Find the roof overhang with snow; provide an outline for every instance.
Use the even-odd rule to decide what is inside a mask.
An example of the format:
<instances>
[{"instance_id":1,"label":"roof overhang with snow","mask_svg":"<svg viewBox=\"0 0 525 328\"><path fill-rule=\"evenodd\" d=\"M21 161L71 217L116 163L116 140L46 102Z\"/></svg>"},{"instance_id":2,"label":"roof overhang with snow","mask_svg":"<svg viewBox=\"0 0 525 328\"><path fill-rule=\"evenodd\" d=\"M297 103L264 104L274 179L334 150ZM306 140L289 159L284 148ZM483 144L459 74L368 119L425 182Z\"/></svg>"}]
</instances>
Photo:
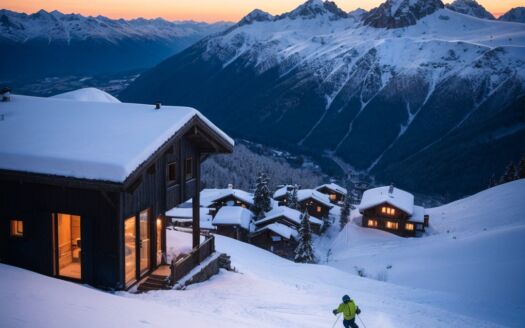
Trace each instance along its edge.
<instances>
[{"instance_id":1,"label":"roof overhang with snow","mask_svg":"<svg viewBox=\"0 0 525 328\"><path fill-rule=\"evenodd\" d=\"M407 192L397 188L393 188L392 192L390 192L390 186L385 186L367 190L363 194L360 205L358 207L360 212L362 213L366 210L377 206L386 203L399 209L411 216L414 212L414 196Z\"/></svg>"},{"instance_id":2,"label":"roof overhang with snow","mask_svg":"<svg viewBox=\"0 0 525 328\"><path fill-rule=\"evenodd\" d=\"M46 98L14 95L9 102L0 103L0 110L4 116L4 120L0 122L0 169L4 175L14 172L43 175L50 178L54 177L102 182L110 184L130 184L141 168L148 167L155 157L167 149L175 139L184 135L200 144L203 152L231 152L235 142L194 108L166 106L154 111L154 105L69 100L57 98ZM209 145L204 144L203 139L211 140Z\"/></svg>"},{"instance_id":3,"label":"roof overhang with snow","mask_svg":"<svg viewBox=\"0 0 525 328\"><path fill-rule=\"evenodd\" d=\"M330 183L328 184L324 184L320 186L318 186L315 190L319 191L325 188L335 193L341 194L342 195L346 195L347 193L347 189L340 186L334 183Z\"/></svg>"}]
</instances>

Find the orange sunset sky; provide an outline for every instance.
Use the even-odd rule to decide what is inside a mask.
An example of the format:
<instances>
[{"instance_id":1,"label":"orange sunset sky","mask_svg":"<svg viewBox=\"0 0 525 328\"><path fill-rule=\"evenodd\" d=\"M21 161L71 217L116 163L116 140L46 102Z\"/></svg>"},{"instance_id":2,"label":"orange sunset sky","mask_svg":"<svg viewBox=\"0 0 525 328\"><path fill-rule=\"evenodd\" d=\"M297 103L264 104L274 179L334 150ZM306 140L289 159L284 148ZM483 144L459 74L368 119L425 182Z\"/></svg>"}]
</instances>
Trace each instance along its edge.
<instances>
[{"instance_id":1,"label":"orange sunset sky","mask_svg":"<svg viewBox=\"0 0 525 328\"><path fill-rule=\"evenodd\" d=\"M133 18L140 17L151 18L162 17L169 20L191 20L212 22L217 21L237 21L253 9L258 8L274 14L279 14L291 10L306 0L0 0L0 8L29 13L35 12L41 9L51 11L56 9L65 13L79 13L85 15L102 15L114 18ZM478 0L485 8L497 16L502 14L511 8L525 5L525 0ZM334 0L339 6L346 11L358 8L371 9L385 0ZM444 0L445 4L452 1Z\"/></svg>"}]
</instances>

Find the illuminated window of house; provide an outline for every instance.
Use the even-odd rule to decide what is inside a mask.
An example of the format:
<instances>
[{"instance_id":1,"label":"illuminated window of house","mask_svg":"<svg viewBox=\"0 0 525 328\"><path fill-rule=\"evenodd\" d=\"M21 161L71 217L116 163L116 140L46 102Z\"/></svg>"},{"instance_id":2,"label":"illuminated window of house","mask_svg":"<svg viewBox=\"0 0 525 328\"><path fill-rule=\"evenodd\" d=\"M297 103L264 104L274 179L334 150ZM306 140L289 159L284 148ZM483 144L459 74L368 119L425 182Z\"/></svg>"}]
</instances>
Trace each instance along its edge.
<instances>
[{"instance_id":1,"label":"illuminated window of house","mask_svg":"<svg viewBox=\"0 0 525 328\"><path fill-rule=\"evenodd\" d=\"M11 224L10 235L14 237L23 237L24 232L23 221L21 220L11 220Z\"/></svg>"},{"instance_id":2,"label":"illuminated window of house","mask_svg":"<svg viewBox=\"0 0 525 328\"><path fill-rule=\"evenodd\" d=\"M333 201L335 201L337 196L335 195L337 194L331 194L330 196L330 200Z\"/></svg>"},{"instance_id":3,"label":"illuminated window of house","mask_svg":"<svg viewBox=\"0 0 525 328\"><path fill-rule=\"evenodd\" d=\"M168 181L171 182L175 182L177 178L177 167L176 162L173 162L168 164Z\"/></svg>"},{"instance_id":4,"label":"illuminated window of house","mask_svg":"<svg viewBox=\"0 0 525 328\"><path fill-rule=\"evenodd\" d=\"M381 212L384 214L391 215L395 215L395 210L394 208L386 207L382 207Z\"/></svg>"},{"instance_id":5,"label":"illuminated window of house","mask_svg":"<svg viewBox=\"0 0 525 328\"><path fill-rule=\"evenodd\" d=\"M321 206L317 206L317 212L320 213L322 211Z\"/></svg>"},{"instance_id":6,"label":"illuminated window of house","mask_svg":"<svg viewBox=\"0 0 525 328\"><path fill-rule=\"evenodd\" d=\"M376 220L368 220L368 226L371 227L377 227L378 225L378 221Z\"/></svg>"},{"instance_id":7,"label":"illuminated window of house","mask_svg":"<svg viewBox=\"0 0 525 328\"><path fill-rule=\"evenodd\" d=\"M190 179L193 178L193 161L191 157L190 157L186 159L185 164L186 179Z\"/></svg>"},{"instance_id":8,"label":"illuminated window of house","mask_svg":"<svg viewBox=\"0 0 525 328\"><path fill-rule=\"evenodd\" d=\"M398 228L398 224L397 222L387 221L386 223L386 227L389 229L392 229L397 230Z\"/></svg>"},{"instance_id":9,"label":"illuminated window of house","mask_svg":"<svg viewBox=\"0 0 525 328\"><path fill-rule=\"evenodd\" d=\"M410 223L406 223L405 225L405 229L411 231L415 230L414 229L414 224Z\"/></svg>"}]
</instances>

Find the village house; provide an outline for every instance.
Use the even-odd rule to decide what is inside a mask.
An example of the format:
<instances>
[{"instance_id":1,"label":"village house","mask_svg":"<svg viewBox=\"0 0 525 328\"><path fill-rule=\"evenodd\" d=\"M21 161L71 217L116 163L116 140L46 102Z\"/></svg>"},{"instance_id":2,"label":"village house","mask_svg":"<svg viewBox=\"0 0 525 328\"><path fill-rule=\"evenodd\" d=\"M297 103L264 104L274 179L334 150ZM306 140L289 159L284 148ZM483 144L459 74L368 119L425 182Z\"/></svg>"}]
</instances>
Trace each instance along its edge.
<instances>
[{"instance_id":1,"label":"village house","mask_svg":"<svg viewBox=\"0 0 525 328\"><path fill-rule=\"evenodd\" d=\"M312 189L301 189L297 191L298 208L302 212L307 210L310 215L317 218L328 218L330 210L335 206L330 202L329 196ZM290 186L283 186L274 193L273 198L280 205L286 205L287 194L289 190Z\"/></svg>"},{"instance_id":2,"label":"village house","mask_svg":"<svg viewBox=\"0 0 525 328\"><path fill-rule=\"evenodd\" d=\"M130 288L165 262L166 248L165 212L193 196L192 238L194 250L199 252L200 236L200 160L210 153L230 153L233 149L234 141L194 109L185 107L82 101L12 95L9 100L0 104L0 111L5 118L0 124L0 261L51 276L83 283L104 289L121 290Z\"/></svg>"},{"instance_id":3,"label":"village house","mask_svg":"<svg viewBox=\"0 0 525 328\"><path fill-rule=\"evenodd\" d=\"M260 228L265 225L277 222L298 230L300 226L301 222L301 212L297 210L290 208L286 206L279 206L266 213L264 218L259 220L255 222L256 226ZM309 220L311 228L313 232L318 234L320 233L324 223L323 221L313 216L309 216Z\"/></svg>"},{"instance_id":4,"label":"village house","mask_svg":"<svg viewBox=\"0 0 525 328\"><path fill-rule=\"evenodd\" d=\"M242 241L249 241L249 234L252 228L253 213L249 210L243 207L237 206L223 206L218 211L214 217L212 223L216 228L218 234L222 235Z\"/></svg>"},{"instance_id":5,"label":"village house","mask_svg":"<svg viewBox=\"0 0 525 328\"><path fill-rule=\"evenodd\" d=\"M191 228L193 223L193 207L176 207L167 211L165 215L166 215L167 223L171 223L174 227ZM206 231L210 232L216 229L212 222L213 217L211 213L212 209L204 207L200 207L200 227L201 231Z\"/></svg>"},{"instance_id":6,"label":"village house","mask_svg":"<svg viewBox=\"0 0 525 328\"><path fill-rule=\"evenodd\" d=\"M426 213L424 208L419 206L414 206L414 196L407 192L391 186L378 187L364 192L361 202L358 208L362 215L362 226L365 227L387 231L403 237L412 237L421 235L429 225L429 217Z\"/></svg>"},{"instance_id":7,"label":"village house","mask_svg":"<svg viewBox=\"0 0 525 328\"><path fill-rule=\"evenodd\" d=\"M324 194L328 195L331 203L336 204L340 203L344 200L347 195L347 190L344 188L334 183L330 183L328 184L324 184L314 189L317 191Z\"/></svg>"},{"instance_id":8,"label":"village house","mask_svg":"<svg viewBox=\"0 0 525 328\"><path fill-rule=\"evenodd\" d=\"M250 235L250 242L254 245L272 252L280 256L287 258L293 258L294 251L298 244L298 232L295 228L279 222L273 222L259 227Z\"/></svg>"},{"instance_id":9,"label":"village house","mask_svg":"<svg viewBox=\"0 0 525 328\"><path fill-rule=\"evenodd\" d=\"M240 189L234 189L231 185L227 188L219 189L202 189L200 196L200 203L202 207L206 207L212 209L210 213L213 215L223 206L238 206L249 209L253 206L253 195L247 192ZM188 204L191 204L192 200L188 200Z\"/></svg>"}]
</instances>

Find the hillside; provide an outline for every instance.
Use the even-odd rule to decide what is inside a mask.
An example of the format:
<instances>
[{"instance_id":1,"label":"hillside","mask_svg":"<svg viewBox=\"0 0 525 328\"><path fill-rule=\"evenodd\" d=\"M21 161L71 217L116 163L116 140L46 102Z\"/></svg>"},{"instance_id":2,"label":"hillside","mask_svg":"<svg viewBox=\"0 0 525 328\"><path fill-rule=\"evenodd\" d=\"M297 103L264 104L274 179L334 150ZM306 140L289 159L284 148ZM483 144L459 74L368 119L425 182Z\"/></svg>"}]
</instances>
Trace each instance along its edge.
<instances>
[{"instance_id":1,"label":"hillside","mask_svg":"<svg viewBox=\"0 0 525 328\"><path fill-rule=\"evenodd\" d=\"M207 35L222 31L231 24L225 23L212 24L193 22L170 22L160 18L148 20L142 18L130 20L112 19L102 16L88 17L77 14L64 14L58 11L48 12L44 10L31 14L19 13L3 9L0 12L0 49L2 53L0 64L3 79L20 79L79 74L97 74L123 71L154 66L164 59L184 49Z\"/></svg>"},{"instance_id":2,"label":"hillside","mask_svg":"<svg viewBox=\"0 0 525 328\"><path fill-rule=\"evenodd\" d=\"M461 299L496 300L492 313L480 313L480 317L488 317L512 307L517 311L501 315L501 321L504 325L517 327L525 314L525 284L522 278L522 273L525 268L525 260L520 251L525 248L525 221L524 217L525 205L522 200L525 190L525 180L522 179L493 188L440 207L429 209L431 230L428 235L421 238L405 239L377 230L364 229L354 224L348 225L334 240L331 246L332 254L328 264L344 271L354 273L359 269L370 279L385 281L392 284L452 294ZM353 212L354 221L359 222L360 216Z\"/></svg>"},{"instance_id":3,"label":"hillside","mask_svg":"<svg viewBox=\"0 0 525 328\"><path fill-rule=\"evenodd\" d=\"M311 0L291 12L276 17L257 10L225 32L205 39L140 76L121 95L124 101L145 102L161 100L165 103L190 105L198 108L234 136L315 156L325 164L336 155L356 170L374 175L379 182L394 183L407 189L455 198L484 189L491 174L500 175L508 162L519 159L525 151L525 126L523 119L525 84L525 31L520 24L481 19L446 9L439 0L396 1L389 0L382 6L361 15L346 14L333 3ZM461 177L461 183L457 183L455 176Z\"/></svg>"}]
</instances>

